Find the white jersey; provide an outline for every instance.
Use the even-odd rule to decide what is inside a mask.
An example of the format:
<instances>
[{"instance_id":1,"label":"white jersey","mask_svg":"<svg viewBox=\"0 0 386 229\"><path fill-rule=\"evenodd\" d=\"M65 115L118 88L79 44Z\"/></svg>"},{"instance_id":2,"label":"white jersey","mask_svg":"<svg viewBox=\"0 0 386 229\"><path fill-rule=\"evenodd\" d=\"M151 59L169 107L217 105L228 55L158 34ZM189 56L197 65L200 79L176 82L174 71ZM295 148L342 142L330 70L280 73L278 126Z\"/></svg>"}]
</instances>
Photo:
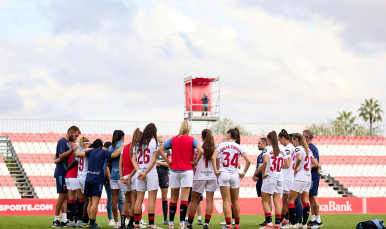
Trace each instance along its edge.
<instances>
[{"instance_id":1,"label":"white jersey","mask_svg":"<svg viewBox=\"0 0 386 229\"><path fill-rule=\"evenodd\" d=\"M205 160L204 156L203 155L197 164L195 170L194 180L217 180L217 176L214 173L212 162L210 161ZM195 158L197 158L198 152L195 148ZM204 143L200 143L201 147L203 144Z\"/></svg>"},{"instance_id":2,"label":"white jersey","mask_svg":"<svg viewBox=\"0 0 386 229\"><path fill-rule=\"evenodd\" d=\"M282 170L283 172L283 178L286 180L292 180L294 179L294 175L293 164L294 164L293 160L293 156L295 152L295 147L291 144L293 143L288 143L284 150L286 157L287 158L285 159L290 158L290 167Z\"/></svg>"},{"instance_id":3,"label":"white jersey","mask_svg":"<svg viewBox=\"0 0 386 229\"><path fill-rule=\"evenodd\" d=\"M217 148L216 151L218 151L221 156L220 157L220 164L219 171L223 172L234 173L238 173L239 169L238 168L238 162L240 155L246 153L242 146L238 144L235 142L228 141L226 142L220 143Z\"/></svg>"},{"instance_id":4,"label":"white jersey","mask_svg":"<svg viewBox=\"0 0 386 229\"><path fill-rule=\"evenodd\" d=\"M78 162L78 169L77 178L80 179L85 180L87 175L88 167L88 157L75 157L75 161L76 159ZM83 149L82 151L84 151Z\"/></svg>"},{"instance_id":5,"label":"white jersey","mask_svg":"<svg viewBox=\"0 0 386 229\"><path fill-rule=\"evenodd\" d=\"M307 156L307 155L304 148L301 146L297 146L295 149L295 153L293 157L293 159L295 162L293 166L294 169L296 165L297 155L300 154L302 155L302 159L300 164L297 169L299 170L300 169L295 176L294 180L309 181L311 181L311 176L312 162L313 156L312 158L312 153L313 152L309 151L309 156Z\"/></svg>"},{"instance_id":6,"label":"white jersey","mask_svg":"<svg viewBox=\"0 0 386 229\"><path fill-rule=\"evenodd\" d=\"M143 145L140 149L137 145L134 149L136 156L138 165L141 171L145 171L147 169L151 162L153 157L157 157L158 149L155 139L151 139L151 140L148 145L149 146ZM157 172L155 164L154 165L150 170L147 175L157 175Z\"/></svg>"},{"instance_id":7,"label":"white jersey","mask_svg":"<svg viewBox=\"0 0 386 229\"><path fill-rule=\"evenodd\" d=\"M267 167L265 173L267 175L271 178L278 181L283 181L282 168L284 164L285 157L285 153L282 151L281 150L278 156L274 156L273 152L273 148L272 146L268 146L264 148L263 153L263 158L266 156L268 156L268 160Z\"/></svg>"}]
</instances>

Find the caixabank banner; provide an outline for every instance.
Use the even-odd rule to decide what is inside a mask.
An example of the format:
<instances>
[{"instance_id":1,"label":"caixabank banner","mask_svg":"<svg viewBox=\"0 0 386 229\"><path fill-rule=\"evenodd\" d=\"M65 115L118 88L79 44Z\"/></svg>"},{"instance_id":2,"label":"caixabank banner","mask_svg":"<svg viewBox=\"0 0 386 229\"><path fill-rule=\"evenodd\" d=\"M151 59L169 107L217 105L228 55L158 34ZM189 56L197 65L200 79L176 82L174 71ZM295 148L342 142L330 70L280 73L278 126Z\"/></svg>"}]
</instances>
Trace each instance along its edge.
<instances>
[{"instance_id":1,"label":"caixabank banner","mask_svg":"<svg viewBox=\"0 0 386 229\"><path fill-rule=\"evenodd\" d=\"M379 206L386 206L386 198L366 198L349 197L345 198L319 198L320 208L321 214L386 214L386 208ZM54 215L56 199L0 199L0 216L23 215ZM240 198L239 201L241 213L243 215L249 215L264 214L260 198ZM214 201L213 214L216 215L223 214L223 204L231 204L228 202L224 203L222 199L216 198ZM98 215L107 215L107 207L106 209L107 200L101 198L98 209ZM162 203L161 199L157 199L156 206L156 215L162 215ZM143 214L147 215L147 205L148 201L146 198L142 206ZM201 203L202 211L204 214L206 206L206 198Z\"/></svg>"}]
</instances>

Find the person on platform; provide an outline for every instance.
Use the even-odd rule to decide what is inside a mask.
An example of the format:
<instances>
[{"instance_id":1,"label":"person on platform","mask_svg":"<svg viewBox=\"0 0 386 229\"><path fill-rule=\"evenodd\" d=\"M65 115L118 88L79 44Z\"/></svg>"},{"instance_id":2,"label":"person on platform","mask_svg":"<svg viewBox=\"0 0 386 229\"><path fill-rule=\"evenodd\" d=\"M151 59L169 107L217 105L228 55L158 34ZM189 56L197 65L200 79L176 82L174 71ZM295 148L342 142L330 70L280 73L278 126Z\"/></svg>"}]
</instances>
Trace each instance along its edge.
<instances>
[{"instance_id":1,"label":"person on platform","mask_svg":"<svg viewBox=\"0 0 386 229\"><path fill-rule=\"evenodd\" d=\"M208 94L204 94L204 98L201 99L203 105L203 109L202 116L204 116L204 113L207 117L208 113L208 105L210 100L207 95Z\"/></svg>"}]
</instances>

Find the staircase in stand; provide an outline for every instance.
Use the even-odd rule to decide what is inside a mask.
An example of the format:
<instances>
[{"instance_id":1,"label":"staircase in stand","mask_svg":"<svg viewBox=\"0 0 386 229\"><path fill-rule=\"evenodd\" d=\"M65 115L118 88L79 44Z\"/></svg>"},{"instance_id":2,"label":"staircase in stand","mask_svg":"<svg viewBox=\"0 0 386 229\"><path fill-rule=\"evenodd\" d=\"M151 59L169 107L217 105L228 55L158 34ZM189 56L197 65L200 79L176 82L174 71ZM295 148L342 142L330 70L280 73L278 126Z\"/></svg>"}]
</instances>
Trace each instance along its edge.
<instances>
[{"instance_id":1,"label":"staircase in stand","mask_svg":"<svg viewBox=\"0 0 386 229\"><path fill-rule=\"evenodd\" d=\"M8 137L0 137L0 152L7 167L20 194L21 198L37 198L37 196L32 185L21 164L13 147L11 142Z\"/></svg>"},{"instance_id":2,"label":"staircase in stand","mask_svg":"<svg viewBox=\"0 0 386 229\"><path fill-rule=\"evenodd\" d=\"M325 179L326 183L331 187L333 187L334 190L338 192L338 194L342 195L342 197L353 197L353 193L349 192L347 188L345 188L341 183L340 185L339 181L335 180L335 178L329 175L330 176L321 176L321 179Z\"/></svg>"}]
</instances>

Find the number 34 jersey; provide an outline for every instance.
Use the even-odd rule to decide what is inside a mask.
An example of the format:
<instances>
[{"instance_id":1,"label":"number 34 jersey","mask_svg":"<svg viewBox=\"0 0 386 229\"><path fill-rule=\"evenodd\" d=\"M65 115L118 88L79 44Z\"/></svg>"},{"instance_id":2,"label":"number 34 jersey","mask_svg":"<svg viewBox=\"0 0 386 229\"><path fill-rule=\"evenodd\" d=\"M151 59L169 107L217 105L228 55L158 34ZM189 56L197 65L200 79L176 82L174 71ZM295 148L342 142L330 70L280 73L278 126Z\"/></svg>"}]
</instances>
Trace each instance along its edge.
<instances>
[{"instance_id":1,"label":"number 34 jersey","mask_svg":"<svg viewBox=\"0 0 386 229\"><path fill-rule=\"evenodd\" d=\"M151 139L151 140L147 146L143 145L141 148L137 146L133 149L136 154L137 162L139 167L142 172L146 170L149 167L153 157L157 157L158 149L155 139ZM147 175L157 175L156 165L154 164L152 168L150 170Z\"/></svg>"},{"instance_id":2,"label":"number 34 jersey","mask_svg":"<svg viewBox=\"0 0 386 229\"><path fill-rule=\"evenodd\" d=\"M267 156L268 156L268 160L267 167L265 173L267 175L271 178L278 181L283 181L283 179L282 168L284 164L284 160L288 159L290 157L285 155L285 154L281 149L278 156L274 156L273 152L273 148L272 146L268 146L263 149L263 158Z\"/></svg>"},{"instance_id":3,"label":"number 34 jersey","mask_svg":"<svg viewBox=\"0 0 386 229\"><path fill-rule=\"evenodd\" d=\"M220 160L220 164L219 171L222 172L234 173L238 173L239 169L238 168L238 162L239 158L242 154L246 153L242 146L241 146L235 142L233 142L227 141L229 142L224 142L218 145L216 149L219 153L221 159Z\"/></svg>"}]
</instances>

